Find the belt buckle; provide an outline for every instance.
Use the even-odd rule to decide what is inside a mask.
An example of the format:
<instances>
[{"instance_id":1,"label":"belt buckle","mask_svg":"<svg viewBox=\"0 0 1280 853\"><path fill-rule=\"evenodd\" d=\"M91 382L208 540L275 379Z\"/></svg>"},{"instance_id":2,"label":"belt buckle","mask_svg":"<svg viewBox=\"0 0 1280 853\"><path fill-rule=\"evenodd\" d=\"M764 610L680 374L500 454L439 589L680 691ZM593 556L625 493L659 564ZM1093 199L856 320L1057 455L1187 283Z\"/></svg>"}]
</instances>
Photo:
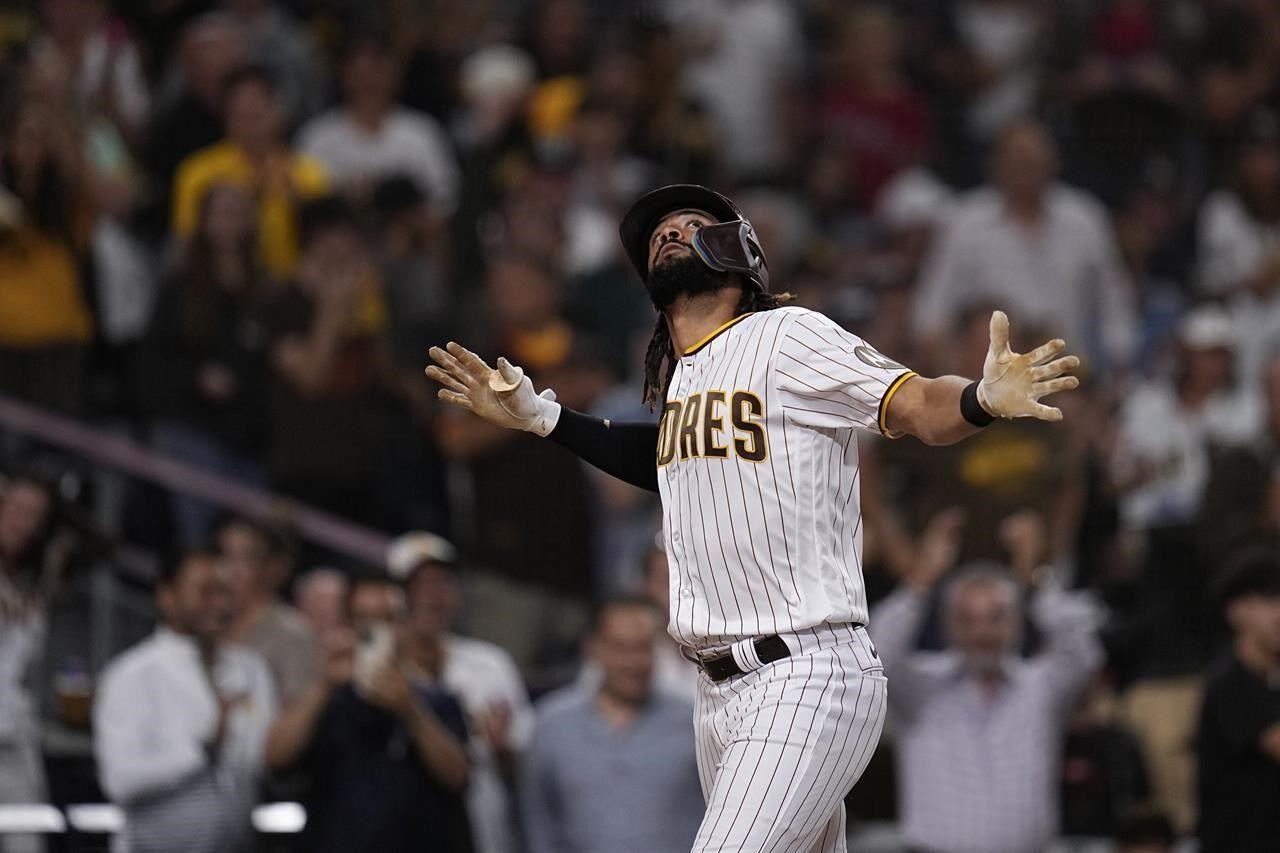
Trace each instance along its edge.
<instances>
[{"instance_id":1,"label":"belt buckle","mask_svg":"<svg viewBox=\"0 0 1280 853\"><path fill-rule=\"evenodd\" d=\"M732 649L725 649L720 651L698 654L696 662L699 669L713 681L718 682L723 681L726 676L718 674L712 671L714 665L726 660L733 661Z\"/></svg>"}]
</instances>

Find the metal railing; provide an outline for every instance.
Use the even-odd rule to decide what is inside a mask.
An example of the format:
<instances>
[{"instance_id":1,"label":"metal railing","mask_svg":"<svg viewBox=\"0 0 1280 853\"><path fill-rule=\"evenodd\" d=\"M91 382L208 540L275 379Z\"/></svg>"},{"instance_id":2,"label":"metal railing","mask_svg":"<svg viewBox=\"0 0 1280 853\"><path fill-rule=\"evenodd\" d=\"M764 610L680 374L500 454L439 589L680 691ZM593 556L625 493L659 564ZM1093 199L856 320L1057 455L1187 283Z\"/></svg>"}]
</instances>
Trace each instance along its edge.
<instances>
[{"instance_id":1,"label":"metal railing","mask_svg":"<svg viewBox=\"0 0 1280 853\"><path fill-rule=\"evenodd\" d=\"M302 538L348 557L378 564L382 562L389 539L386 534L355 523L291 498L242 484L211 471L174 459L122 436L0 394L0 429L58 448L110 469L182 494L197 498L211 505L264 521L286 519Z\"/></svg>"}]
</instances>

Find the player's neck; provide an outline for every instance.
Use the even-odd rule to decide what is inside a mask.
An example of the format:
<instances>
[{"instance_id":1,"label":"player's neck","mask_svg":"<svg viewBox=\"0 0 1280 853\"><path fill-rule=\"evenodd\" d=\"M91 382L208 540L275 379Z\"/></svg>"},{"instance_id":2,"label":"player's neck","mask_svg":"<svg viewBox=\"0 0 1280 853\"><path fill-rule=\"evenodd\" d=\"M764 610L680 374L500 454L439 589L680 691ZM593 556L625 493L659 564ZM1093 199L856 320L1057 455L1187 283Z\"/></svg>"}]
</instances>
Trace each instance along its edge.
<instances>
[{"instance_id":1,"label":"player's neck","mask_svg":"<svg viewBox=\"0 0 1280 853\"><path fill-rule=\"evenodd\" d=\"M682 354L737 316L737 310L742 294L741 287L726 287L714 292L691 297L682 295L667 309L666 314L671 336L676 352Z\"/></svg>"}]
</instances>

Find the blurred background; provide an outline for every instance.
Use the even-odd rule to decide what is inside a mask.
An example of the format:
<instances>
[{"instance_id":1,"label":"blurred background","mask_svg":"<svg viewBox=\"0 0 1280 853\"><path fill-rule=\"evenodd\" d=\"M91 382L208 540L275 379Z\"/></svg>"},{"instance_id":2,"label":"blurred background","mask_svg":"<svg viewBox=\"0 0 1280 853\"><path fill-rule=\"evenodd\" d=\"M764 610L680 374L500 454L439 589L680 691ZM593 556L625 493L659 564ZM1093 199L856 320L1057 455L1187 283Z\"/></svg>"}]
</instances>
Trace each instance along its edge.
<instances>
[{"instance_id":1,"label":"blurred background","mask_svg":"<svg viewBox=\"0 0 1280 853\"><path fill-rule=\"evenodd\" d=\"M1044 577L1091 602L1090 640L1106 651L1057 712L1017 732L961 729L974 753L993 758L970 790L993 815L1043 815L1043 849L1156 853L1195 845L1204 792L1258 791L1252 812L1278 813L1279 625L1280 491L1280 2L1266 0L40 0L0 11L0 850L148 850L475 850L484 853L660 853L688 848L702 809L689 726L695 674L662 633L667 591L657 498L600 475L552 445L443 410L423 374L427 346L456 339L488 358L505 355L572 407L615 419L643 420L640 367L655 317L617 242L616 223L638 193L670 181L704 182L735 197L760 232L775 283L921 373L980 373L992 307L1009 312L1017 347L1061 334L1084 360L1082 390L1062 399L1063 424L1003 422L950 449L862 436L863 568L872 602L922 595L911 654L936 654L962 641L945 580L976 561L1009 575L1030 605ZM977 850L940 762L912 762L899 747L928 722L892 718L873 763L847 802L853 851L899 851L925 837L903 802L935 815L960 851ZM1030 662L1053 643L1030 607L1015 644ZM1203 849L1263 851L1280 843L1270 834ZM629 728L601 724L594 700L627 709Z\"/></svg>"}]
</instances>

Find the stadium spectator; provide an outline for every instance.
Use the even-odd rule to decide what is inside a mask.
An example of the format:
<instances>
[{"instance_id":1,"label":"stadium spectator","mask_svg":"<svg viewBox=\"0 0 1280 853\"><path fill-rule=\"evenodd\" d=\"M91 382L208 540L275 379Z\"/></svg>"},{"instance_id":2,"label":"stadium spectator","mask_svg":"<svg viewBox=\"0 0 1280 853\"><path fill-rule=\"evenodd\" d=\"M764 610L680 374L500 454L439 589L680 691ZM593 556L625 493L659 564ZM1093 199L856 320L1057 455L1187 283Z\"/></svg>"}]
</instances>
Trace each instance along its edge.
<instances>
[{"instance_id":1,"label":"stadium spectator","mask_svg":"<svg viewBox=\"0 0 1280 853\"><path fill-rule=\"evenodd\" d=\"M578 462L546 441L477 423L463 413L443 412L436 423L441 450L471 479L469 493L463 498L471 527L465 531L464 552L476 569L468 578L466 627L470 635L497 643L511 653L524 673L563 663L572 653L589 617L587 603L592 587L592 536L587 475ZM600 366L578 334L560 314L561 287L554 271L534 255L514 254L497 258L488 269L485 298L492 339L489 349L521 364L541 385L554 386L565 404L587 407L602 383Z\"/></svg>"},{"instance_id":2,"label":"stadium spectator","mask_svg":"<svg viewBox=\"0 0 1280 853\"><path fill-rule=\"evenodd\" d=\"M446 132L434 118L395 104L400 79L398 63L390 41L372 33L352 36L340 68L342 104L310 120L298 133L298 149L324 164L338 186L358 198L367 198L379 180L400 175L411 177L434 212L446 216L456 207L460 178L456 157Z\"/></svg>"},{"instance_id":3,"label":"stadium spectator","mask_svg":"<svg viewBox=\"0 0 1280 853\"><path fill-rule=\"evenodd\" d=\"M1199 292L1226 299L1238 332L1234 345L1240 358L1238 367L1242 381L1249 383L1256 381L1280 331L1280 297L1276 288L1280 280L1280 137L1280 116L1268 109L1255 114L1237 148L1229 184L1212 192L1203 202L1199 223Z\"/></svg>"},{"instance_id":4,"label":"stadium spectator","mask_svg":"<svg viewBox=\"0 0 1280 853\"><path fill-rule=\"evenodd\" d=\"M795 157L790 136L797 84L802 70L801 35L795 7L780 0L684 0L671 6L673 31L683 43L687 61L683 70L684 89L704 104L718 131L724 162L736 180L773 177L785 172Z\"/></svg>"},{"instance_id":5,"label":"stadium spectator","mask_svg":"<svg viewBox=\"0 0 1280 853\"><path fill-rule=\"evenodd\" d=\"M293 128L319 110L326 90L325 80L312 36L294 16L286 4L271 0L222 0L220 5L239 25L243 34L246 59L251 63L269 70L273 79L278 81L281 104L287 124Z\"/></svg>"},{"instance_id":6,"label":"stadium spectator","mask_svg":"<svg viewBox=\"0 0 1280 853\"><path fill-rule=\"evenodd\" d=\"M1219 588L1219 597L1234 638L1230 652L1213 666L1206 687L1199 725L1199 836L1202 853L1242 853L1270 848L1280 836L1280 813L1273 807L1280 792L1280 674L1280 567L1271 553L1257 552L1240 557Z\"/></svg>"},{"instance_id":7,"label":"stadium spectator","mask_svg":"<svg viewBox=\"0 0 1280 853\"><path fill-rule=\"evenodd\" d=\"M293 598L300 614L307 624L315 638L323 638L344 625L346 620L346 606L349 584L346 574L334 568L322 566L308 570L297 578L294 584Z\"/></svg>"},{"instance_id":8,"label":"stadium spectator","mask_svg":"<svg viewBox=\"0 0 1280 853\"><path fill-rule=\"evenodd\" d=\"M336 195L314 201L303 209L303 250L295 278L276 294L268 310L268 333L273 375L269 412L271 419L269 467L274 486L351 518L373 522L387 510L378 500L387 425L402 389L392 363L384 291L354 208Z\"/></svg>"},{"instance_id":9,"label":"stadium spectator","mask_svg":"<svg viewBox=\"0 0 1280 853\"><path fill-rule=\"evenodd\" d=\"M157 605L164 622L151 637L117 657L102 674L93 712L95 754L102 789L125 812L124 844L129 853L166 853L175 849L221 853L254 849L250 812L256 801L265 739L277 706L270 670L256 652L225 641L232 617L228 571L215 553L193 549L168 566L156 589Z\"/></svg>"},{"instance_id":10,"label":"stadium spectator","mask_svg":"<svg viewBox=\"0 0 1280 853\"><path fill-rule=\"evenodd\" d=\"M82 172L78 141L66 116L41 101L26 98L16 109L3 131L0 166L0 391L59 409L75 410L81 403L85 354L94 332L94 324L84 290L80 265L84 248Z\"/></svg>"},{"instance_id":11,"label":"stadium spectator","mask_svg":"<svg viewBox=\"0 0 1280 853\"><path fill-rule=\"evenodd\" d=\"M228 567L232 598L233 619L228 631L228 638L258 652L271 669L277 695L283 704L291 703L314 678L317 664L316 640L299 612L279 599L279 590L289 579L292 545L285 533L266 524L243 518L233 518L222 525L218 537L219 550Z\"/></svg>"},{"instance_id":12,"label":"stadium spectator","mask_svg":"<svg viewBox=\"0 0 1280 853\"><path fill-rule=\"evenodd\" d=\"M1123 697L1125 716L1144 746L1157 804L1181 829L1190 830L1194 813L1194 757L1192 753L1195 720L1213 640L1211 615L1206 607L1212 561L1223 556L1201 551L1198 524L1210 475L1211 444L1243 443L1251 435L1257 416L1234 395L1231 382L1234 334L1230 322L1219 309L1207 306L1189 312L1179 328L1176 374L1169 379L1154 379L1135 387L1120 412L1112 464L1123 544L1133 565L1135 596L1115 613L1117 649L1131 661L1134 681Z\"/></svg>"},{"instance_id":13,"label":"stadium spectator","mask_svg":"<svg viewBox=\"0 0 1280 853\"><path fill-rule=\"evenodd\" d=\"M167 220L174 176L180 164L191 154L217 143L223 137L223 100L225 83L244 62L242 31L233 18L223 13L212 12L193 19L182 32L174 67L168 74L153 115L146 150L146 162L156 183L157 201L165 208L156 225L160 229Z\"/></svg>"},{"instance_id":14,"label":"stadium spectator","mask_svg":"<svg viewBox=\"0 0 1280 853\"><path fill-rule=\"evenodd\" d=\"M38 702L28 686L31 669L41 654L46 628L45 604L43 599L45 550L43 546L50 529L55 497L47 484L33 477L21 475L10 478L0 486L0 805L41 803L45 795L45 776L41 752ZM10 853L38 853L45 848L40 835L15 835L6 838L1 848Z\"/></svg>"},{"instance_id":15,"label":"stadium spectator","mask_svg":"<svg viewBox=\"0 0 1280 853\"><path fill-rule=\"evenodd\" d=\"M690 720L692 710L685 701L653 691L654 646L663 619L647 599L619 598L600 607L586 648L603 673L598 691L585 691L573 686L543 698L521 773L521 802L529 853L586 853L590 851L640 850L672 853L690 848L705 810L699 787Z\"/></svg>"},{"instance_id":16,"label":"stadium spectator","mask_svg":"<svg viewBox=\"0 0 1280 853\"><path fill-rule=\"evenodd\" d=\"M306 802L308 821L300 841L301 848L318 853L370 850L404 853L429 850L445 853L469 853L473 850L463 794L470 772L465 746L467 735L462 709L456 698L435 680L417 678L421 671L409 657L413 647L401 589L387 578L374 575L353 580L349 602L352 629L340 629L325 637L325 660L322 670L295 702L281 713L268 738L265 754L268 765L278 771L302 768L315 781Z\"/></svg>"},{"instance_id":17,"label":"stadium spectator","mask_svg":"<svg viewBox=\"0 0 1280 853\"><path fill-rule=\"evenodd\" d=\"M1231 554L1250 547L1268 547L1279 541L1280 529L1280 492L1277 488L1276 472L1280 471L1280 351L1270 357L1263 374L1259 433L1246 443L1219 449L1211 455L1209 476L1201 503L1202 511L1196 521L1201 552L1205 554Z\"/></svg>"},{"instance_id":18,"label":"stadium spectator","mask_svg":"<svg viewBox=\"0 0 1280 853\"><path fill-rule=\"evenodd\" d=\"M468 808L477 853L516 853L520 849L514 804L509 801L519 757L528 744L534 718L526 689L510 656L498 646L450 632L463 602L456 575L456 551L450 543L433 533L407 533L394 540L387 553L387 571L405 585L408 610L407 639L411 650L409 657L427 679L435 680L458 699L468 717L472 766L467 794Z\"/></svg>"},{"instance_id":19,"label":"stadium spectator","mask_svg":"<svg viewBox=\"0 0 1280 853\"><path fill-rule=\"evenodd\" d=\"M421 368L422 355L433 343L449 338L448 331L454 322L455 295L446 277L443 237L433 223L426 204L427 198L410 177L394 176L380 182L372 189L371 206L377 226L376 244L378 265L384 282L389 311L391 343L396 362L403 370L416 374Z\"/></svg>"},{"instance_id":20,"label":"stadium spectator","mask_svg":"<svg viewBox=\"0 0 1280 853\"><path fill-rule=\"evenodd\" d=\"M189 240L198 228L200 204L213 184L225 182L242 186L257 199L258 251L268 271L279 280L291 275L296 265L298 252L298 208L304 201L325 192L330 178L320 162L290 149L285 142L284 118L273 76L260 67L250 66L235 70L224 83L222 100L225 139L188 156L179 166L174 179L171 219L172 232L182 241Z\"/></svg>"},{"instance_id":21,"label":"stadium spectator","mask_svg":"<svg viewBox=\"0 0 1280 853\"><path fill-rule=\"evenodd\" d=\"M963 134L955 143L963 144L965 139L984 141L993 139L1007 123L1031 110L1038 91L1042 69L1042 50L1051 18L1046 7L1036 0L960 0L941 13L947 37L933 59L934 69L941 84L952 89L964 111Z\"/></svg>"},{"instance_id":22,"label":"stadium spectator","mask_svg":"<svg viewBox=\"0 0 1280 853\"><path fill-rule=\"evenodd\" d=\"M1071 713L1102 662L1102 649L1094 635L1097 619L1093 606L1034 573L1017 579L997 564L971 564L950 581L944 593L944 616L948 647L942 652L915 652L916 638L926 612L929 593L949 566L952 547L920 558L901 586L873 610L870 623L877 649L895 689L890 694L890 713L896 735L903 835L910 847L930 853L1022 853L1045 848L1057 833L1059 820L1058 786L1062 737ZM1024 609L1018 581L1031 590L1029 606L1041 637L1041 652L1027 660L1016 656Z\"/></svg>"},{"instance_id":23,"label":"stadium spectator","mask_svg":"<svg viewBox=\"0 0 1280 853\"><path fill-rule=\"evenodd\" d=\"M141 402L152 419L152 441L162 453L250 484L264 485L267 475L260 461L267 440L267 355L264 322L272 288L257 260L253 200L244 188L232 183L211 184L201 202L197 228L175 268L164 279L143 346L140 378L147 388ZM179 541L190 547L203 541L212 531L217 510L200 500L175 492L171 503Z\"/></svg>"},{"instance_id":24,"label":"stadium spectator","mask_svg":"<svg viewBox=\"0 0 1280 853\"><path fill-rule=\"evenodd\" d=\"M1064 835L1076 837L1108 837L1122 830L1130 816L1150 801L1150 784L1140 743L1132 731L1118 719L1115 696L1103 677L1099 677L1079 710L1071 720L1063 748L1062 811L1061 829Z\"/></svg>"},{"instance_id":25,"label":"stadium spectator","mask_svg":"<svg viewBox=\"0 0 1280 853\"><path fill-rule=\"evenodd\" d=\"M823 146L831 148L845 159L845 169L855 196L850 200L863 210L872 210L882 189L899 170L920 164L929 146L931 117L923 99L902 72L903 31L891 7L869 2L852 8L837 24L836 41L829 60L833 66L817 96L815 121Z\"/></svg>"},{"instance_id":26,"label":"stadium spectator","mask_svg":"<svg viewBox=\"0 0 1280 853\"><path fill-rule=\"evenodd\" d=\"M1121 496L1121 518L1128 529L1143 530L1187 523L1198 514L1208 474L1208 443L1242 444L1252 437L1258 422L1252 407L1237 394L1233 374L1235 328L1223 311L1209 305L1191 311L1182 321L1178 334L1177 362L1173 377L1150 380L1137 386L1120 412L1114 474Z\"/></svg>"},{"instance_id":27,"label":"stadium spectator","mask_svg":"<svg viewBox=\"0 0 1280 853\"><path fill-rule=\"evenodd\" d=\"M1081 416L1071 409L1075 401L1063 400L1067 413L1063 424L1049 425L1024 419L996 422L968 441L937 449L912 442L881 443L867 447L862 486L868 524L876 524L886 536L896 539L895 526L914 533L924 530L930 520L951 507L962 511L958 562L1007 559L1008 551L1001 531L1010 517L1027 509L1039 515L1047 537L1035 559L1054 559L1074 552L1084 485L1082 451L1072 431ZM989 345L990 306L978 305L963 312L947 351L948 359L937 366L940 372L966 374L980 370ZM1024 328L1020 333L1023 342L1046 337L1042 330Z\"/></svg>"},{"instance_id":28,"label":"stadium spectator","mask_svg":"<svg viewBox=\"0 0 1280 853\"><path fill-rule=\"evenodd\" d=\"M1019 320L1063 335L1091 363L1093 371L1125 371L1136 343L1133 294L1113 239L1105 211L1090 196L1053 180L1058 168L1057 148L1045 127L1033 121L1018 121L1005 128L993 147L990 185L961 196L926 263L915 306L916 333L926 338L942 336L965 308L977 302L994 302Z\"/></svg>"},{"instance_id":29,"label":"stadium spectator","mask_svg":"<svg viewBox=\"0 0 1280 853\"><path fill-rule=\"evenodd\" d=\"M139 143L149 117L151 97L144 74L140 55L122 20L112 16L111 4L102 0L44 0L40 5L44 32L30 46L34 62L57 62L69 79L78 113L85 119L107 122L131 147Z\"/></svg>"}]
</instances>

